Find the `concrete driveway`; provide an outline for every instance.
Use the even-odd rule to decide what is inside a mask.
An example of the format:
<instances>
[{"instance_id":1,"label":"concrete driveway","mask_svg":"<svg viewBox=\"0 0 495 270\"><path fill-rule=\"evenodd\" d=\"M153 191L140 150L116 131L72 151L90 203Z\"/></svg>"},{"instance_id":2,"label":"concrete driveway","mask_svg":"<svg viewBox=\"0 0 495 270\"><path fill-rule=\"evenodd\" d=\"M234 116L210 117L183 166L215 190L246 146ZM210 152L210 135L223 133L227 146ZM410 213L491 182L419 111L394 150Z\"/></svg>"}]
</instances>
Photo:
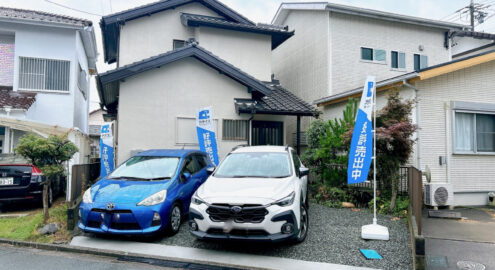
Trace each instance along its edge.
<instances>
[{"instance_id":1,"label":"concrete driveway","mask_svg":"<svg viewBox=\"0 0 495 270\"><path fill-rule=\"evenodd\" d=\"M427 269L458 269L458 262L465 261L483 264L488 269L495 269L495 208L486 206L469 208L465 207L459 207L451 211L460 212L463 218L459 220L453 219L427 218L428 210L424 210L423 223L423 234L426 240L426 256Z\"/></svg>"}]
</instances>

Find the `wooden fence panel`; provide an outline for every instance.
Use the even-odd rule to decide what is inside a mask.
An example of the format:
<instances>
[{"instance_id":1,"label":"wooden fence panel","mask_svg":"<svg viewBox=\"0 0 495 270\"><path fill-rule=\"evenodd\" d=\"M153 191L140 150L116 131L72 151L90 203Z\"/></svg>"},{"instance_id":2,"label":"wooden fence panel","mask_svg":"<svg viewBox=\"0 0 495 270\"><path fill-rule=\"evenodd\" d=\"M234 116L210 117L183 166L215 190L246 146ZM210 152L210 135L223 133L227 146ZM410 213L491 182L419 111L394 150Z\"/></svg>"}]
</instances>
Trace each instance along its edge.
<instances>
[{"instance_id":1,"label":"wooden fence panel","mask_svg":"<svg viewBox=\"0 0 495 270\"><path fill-rule=\"evenodd\" d=\"M422 233L422 217L423 195L422 172L414 167L409 167L408 173L409 187L409 194L410 204L412 208L412 214L415 217L418 229L418 234L421 235Z\"/></svg>"},{"instance_id":2,"label":"wooden fence panel","mask_svg":"<svg viewBox=\"0 0 495 270\"><path fill-rule=\"evenodd\" d=\"M77 201L77 200L82 194L87 186L92 184L99 177L100 173L100 163L93 163L89 164L80 164L72 166L71 183L70 188L71 186L70 195L70 199L69 204L71 205Z\"/></svg>"}]
</instances>

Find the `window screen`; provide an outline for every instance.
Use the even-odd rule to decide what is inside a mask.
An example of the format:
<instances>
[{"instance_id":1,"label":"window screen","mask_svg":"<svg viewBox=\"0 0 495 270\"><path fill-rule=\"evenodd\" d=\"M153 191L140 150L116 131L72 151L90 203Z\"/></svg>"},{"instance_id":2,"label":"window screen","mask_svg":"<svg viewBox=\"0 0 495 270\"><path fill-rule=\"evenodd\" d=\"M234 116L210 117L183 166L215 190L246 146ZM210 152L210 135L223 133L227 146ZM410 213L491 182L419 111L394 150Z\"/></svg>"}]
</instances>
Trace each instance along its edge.
<instances>
[{"instance_id":1,"label":"window screen","mask_svg":"<svg viewBox=\"0 0 495 270\"><path fill-rule=\"evenodd\" d=\"M249 122L246 120L223 120L223 140L248 140L248 126Z\"/></svg>"},{"instance_id":2,"label":"window screen","mask_svg":"<svg viewBox=\"0 0 495 270\"><path fill-rule=\"evenodd\" d=\"M64 91L69 91L70 69L70 61L69 61L35 58L23 57L19 57L19 89L24 90L41 90Z\"/></svg>"},{"instance_id":3,"label":"window screen","mask_svg":"<svg viewBox=\"0 0 495 270\"><path fill-rule=\"evenodd\" d=\"M376 49L374 50L373 51L374 55L373 57L374 59L372 60L380 62L385 62L386 60L386 51L384 50L380 50Z\"/></svg>"},{"instance_id":4,"label":"window screen","mask_svg":"<svg viewBox=\"0 0 495 270\"><path fill-rule=\"evenodd\" d=\"M476 114L476 132L477 152L495 152L495 115L481 114Z\"/></svg>"},{"instance_id":5,"label":"window screen","mask_svg":"<svg viewBox=\"0 0 495 270\"><path fill-rule=\"evenodd\" d=\"M405 53L394 51L392 51L391 54L391 67L397 69L405 69Z\"/></svg>"}]
</instances>

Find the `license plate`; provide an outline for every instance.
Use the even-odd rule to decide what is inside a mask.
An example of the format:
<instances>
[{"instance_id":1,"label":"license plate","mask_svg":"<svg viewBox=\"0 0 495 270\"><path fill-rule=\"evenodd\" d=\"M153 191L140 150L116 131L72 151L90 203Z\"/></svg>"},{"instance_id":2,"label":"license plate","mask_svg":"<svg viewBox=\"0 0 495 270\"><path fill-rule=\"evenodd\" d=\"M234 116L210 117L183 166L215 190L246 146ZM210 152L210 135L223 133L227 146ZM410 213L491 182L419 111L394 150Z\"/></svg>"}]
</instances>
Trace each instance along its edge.
<instances>
[{"instance_id":1,"label":"license plate","mask_svg":"<svg viewBox=\"0 0 495 270\"><path fill-rule=\"evenodd\" d=\"M14 178L12 177L8 177L4 178L0 178L0 186L11 185L15 184L14 183Z\"/></svg>"}]
</instances>

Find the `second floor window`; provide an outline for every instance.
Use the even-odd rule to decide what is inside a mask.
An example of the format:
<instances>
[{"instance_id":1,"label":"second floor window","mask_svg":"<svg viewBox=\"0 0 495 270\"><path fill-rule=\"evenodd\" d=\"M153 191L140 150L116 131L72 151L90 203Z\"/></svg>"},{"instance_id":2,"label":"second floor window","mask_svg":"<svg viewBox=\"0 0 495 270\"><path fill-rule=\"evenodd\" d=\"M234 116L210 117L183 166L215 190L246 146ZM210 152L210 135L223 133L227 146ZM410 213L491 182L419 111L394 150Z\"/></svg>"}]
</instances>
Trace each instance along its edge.
<instances>
[{"instance_id":1,"label":"second floor window","mask_svg":"<svg viewBox=\"0 0 495 270\"><path fill-rule=\"evenodd\" d=\"M377 62L381 63L385 63L386 61L386 51L384 50L361 47L361 59L363 60Z\"/></svg>"},{"instance_id":2,"label":"second floor window","mask_svg":"<svg viewBox=\"0 0 495 270\"><path fill-rule=\"evenodd\" d=\"M405 53L401 52L393 51L391 53L391 68L396 69L405 69Z\"/></svg>"},{"instance_id":3,"label":"second floor window","mask_svg":"<svg viewBox=\"0 0 495 270\"><path fill-rule=\"evenodd\" d=\"M415 71L428 67L428 59L426 55L414 54L414 70L417 70Z\"/></svg>"},{"instance_id":4,"label":"second floor window","mask_svg":"<svg viewBox=\"0 0 495 270\"><path fill-rule=\"evenodd\" d=\"M173 40L173 48L174 50L177 49L184 47L186 44L187 43L183 40Z\"/></svg>"},{"instance_id":5,"label":"second floor window","mask_svg":"<svg viewBox=\"0 0 495 270\"><path fill-rule=\"evenodd\" d=\"M69 91L70 79L70 61L37 58L25 57L19 57L19 84L18 88L21 90Z\"/></svg>"}]
</instances>

